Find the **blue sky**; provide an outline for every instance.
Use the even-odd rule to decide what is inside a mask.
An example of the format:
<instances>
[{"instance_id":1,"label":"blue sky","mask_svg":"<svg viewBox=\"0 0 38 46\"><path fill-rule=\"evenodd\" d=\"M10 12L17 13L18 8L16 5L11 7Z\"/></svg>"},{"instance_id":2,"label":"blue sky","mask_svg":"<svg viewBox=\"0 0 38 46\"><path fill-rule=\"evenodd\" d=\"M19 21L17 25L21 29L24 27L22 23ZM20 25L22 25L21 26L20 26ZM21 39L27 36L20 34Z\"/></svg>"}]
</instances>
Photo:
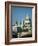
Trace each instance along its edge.
<instances>
[{"instance_id":1,"label":"blue sky","mask_svg":"<svg viewBox=\"0 0 38 46\"><path fill-rule=\"evenodd\" d=\"M11 8L11 21L13 26L16 22L17 20L19 24L21 20L21 23L23 19L24 21L25 15L26 17L27 13L32 20L32 8L28 8L22 7L15 7L15 6Z\"/></svg>"}]
</instances>

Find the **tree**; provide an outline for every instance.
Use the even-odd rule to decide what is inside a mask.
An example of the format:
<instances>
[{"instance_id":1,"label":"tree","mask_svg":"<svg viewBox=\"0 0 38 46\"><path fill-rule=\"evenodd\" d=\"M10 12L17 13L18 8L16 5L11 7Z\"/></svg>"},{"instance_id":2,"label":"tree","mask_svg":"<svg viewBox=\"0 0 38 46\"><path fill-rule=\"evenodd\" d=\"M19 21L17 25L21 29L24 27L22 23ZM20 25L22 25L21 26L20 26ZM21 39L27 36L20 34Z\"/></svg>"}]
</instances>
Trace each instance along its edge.
<instances>
[{"instance_id":1,"label":"tree","mask_svg":"<svg viewBox=\"0 0 38 46\"><path fill-rule=\"evenodd\" d=\"M17 26L18 25L18 21L16 21Z\"/></svg>"},{"instance_id":2,"label":"tree","mask_svg":"<svg viewBox=\"0 0 38 46\"><path fill-rule=\"evenodd\" d=\"M21 25L21 20L20 22L20 27Z\"/></svg>"},{"instance_id":3,"label":"tree","mask_svg":"<svg viewBox=\"0 0 38 46\"><path fill-rule=\"evenodd\" d=\"M24 24L24 19L23 21L23 26Z\"/></svg>"}]
</instances>

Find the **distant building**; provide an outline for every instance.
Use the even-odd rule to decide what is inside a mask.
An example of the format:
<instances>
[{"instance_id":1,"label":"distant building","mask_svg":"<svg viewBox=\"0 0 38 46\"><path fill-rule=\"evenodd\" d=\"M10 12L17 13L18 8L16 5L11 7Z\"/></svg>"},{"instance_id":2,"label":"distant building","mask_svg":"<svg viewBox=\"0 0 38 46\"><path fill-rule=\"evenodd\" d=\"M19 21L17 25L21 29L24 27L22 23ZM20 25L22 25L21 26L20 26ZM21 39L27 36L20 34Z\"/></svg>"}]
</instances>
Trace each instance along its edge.
<instances>
[{"instance_id":1,"label":"distant building","mask_svg":"<svg viewBox=\"0 0 38 46\"><path fill-rule=\"evenodd\" d=\"M23 24L24 31L32 31L30 30L31 28L31 20L29 16L27 15L29 14L27 14L24 21L24 26Z\"/></svg>"}]
</instances>

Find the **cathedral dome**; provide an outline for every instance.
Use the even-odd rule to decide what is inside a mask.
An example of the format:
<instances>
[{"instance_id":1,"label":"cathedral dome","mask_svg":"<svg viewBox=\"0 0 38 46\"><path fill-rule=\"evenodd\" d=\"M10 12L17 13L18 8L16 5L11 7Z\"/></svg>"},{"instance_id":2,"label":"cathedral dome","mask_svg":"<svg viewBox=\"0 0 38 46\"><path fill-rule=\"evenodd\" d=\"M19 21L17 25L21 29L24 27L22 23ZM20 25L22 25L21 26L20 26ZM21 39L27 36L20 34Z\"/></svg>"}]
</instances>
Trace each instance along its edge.
<instances>
[{"instance_id":1,"label":"cathedral dome","mask_svg":"<svg viewBox=\"0 0 38 46\"><path fill-rule=\"evenodd\" d=\"M24 23L30 23L30 18L28 14L27 14L25 18Z\"/></svg>"},{"instance_id":2,"label":"cathedral dome","mask_svg":"<svg viewBox=\"0 0 38 46\"><path fill-rule=\"evenodd\" d=\"M28 14L27 14L25 18L25 20L29 20L30 18Z\"/></svg>"}]
</instances>

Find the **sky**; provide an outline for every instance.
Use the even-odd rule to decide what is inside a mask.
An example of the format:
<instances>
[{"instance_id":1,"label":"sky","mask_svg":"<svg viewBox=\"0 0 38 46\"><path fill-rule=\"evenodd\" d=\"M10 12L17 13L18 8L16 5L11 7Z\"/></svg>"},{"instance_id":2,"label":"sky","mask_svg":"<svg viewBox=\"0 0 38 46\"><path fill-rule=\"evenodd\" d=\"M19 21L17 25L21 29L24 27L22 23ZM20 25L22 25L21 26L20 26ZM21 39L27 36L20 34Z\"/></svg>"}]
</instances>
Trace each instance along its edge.
<instances>
[{"instance_id":1,"label":"sky","mask_svg":"<svg viewBox=\"0 0 38 46\"><path fill-rule=\"evenodd\" d=\"M21 7L13 6L11 8L11 22L13 26L16 22L17 20L19 24L21 22L25 19L25 18L27 14L28 14L28 15L32 21L32 8Z\"/></svg>"}]
</instances>

